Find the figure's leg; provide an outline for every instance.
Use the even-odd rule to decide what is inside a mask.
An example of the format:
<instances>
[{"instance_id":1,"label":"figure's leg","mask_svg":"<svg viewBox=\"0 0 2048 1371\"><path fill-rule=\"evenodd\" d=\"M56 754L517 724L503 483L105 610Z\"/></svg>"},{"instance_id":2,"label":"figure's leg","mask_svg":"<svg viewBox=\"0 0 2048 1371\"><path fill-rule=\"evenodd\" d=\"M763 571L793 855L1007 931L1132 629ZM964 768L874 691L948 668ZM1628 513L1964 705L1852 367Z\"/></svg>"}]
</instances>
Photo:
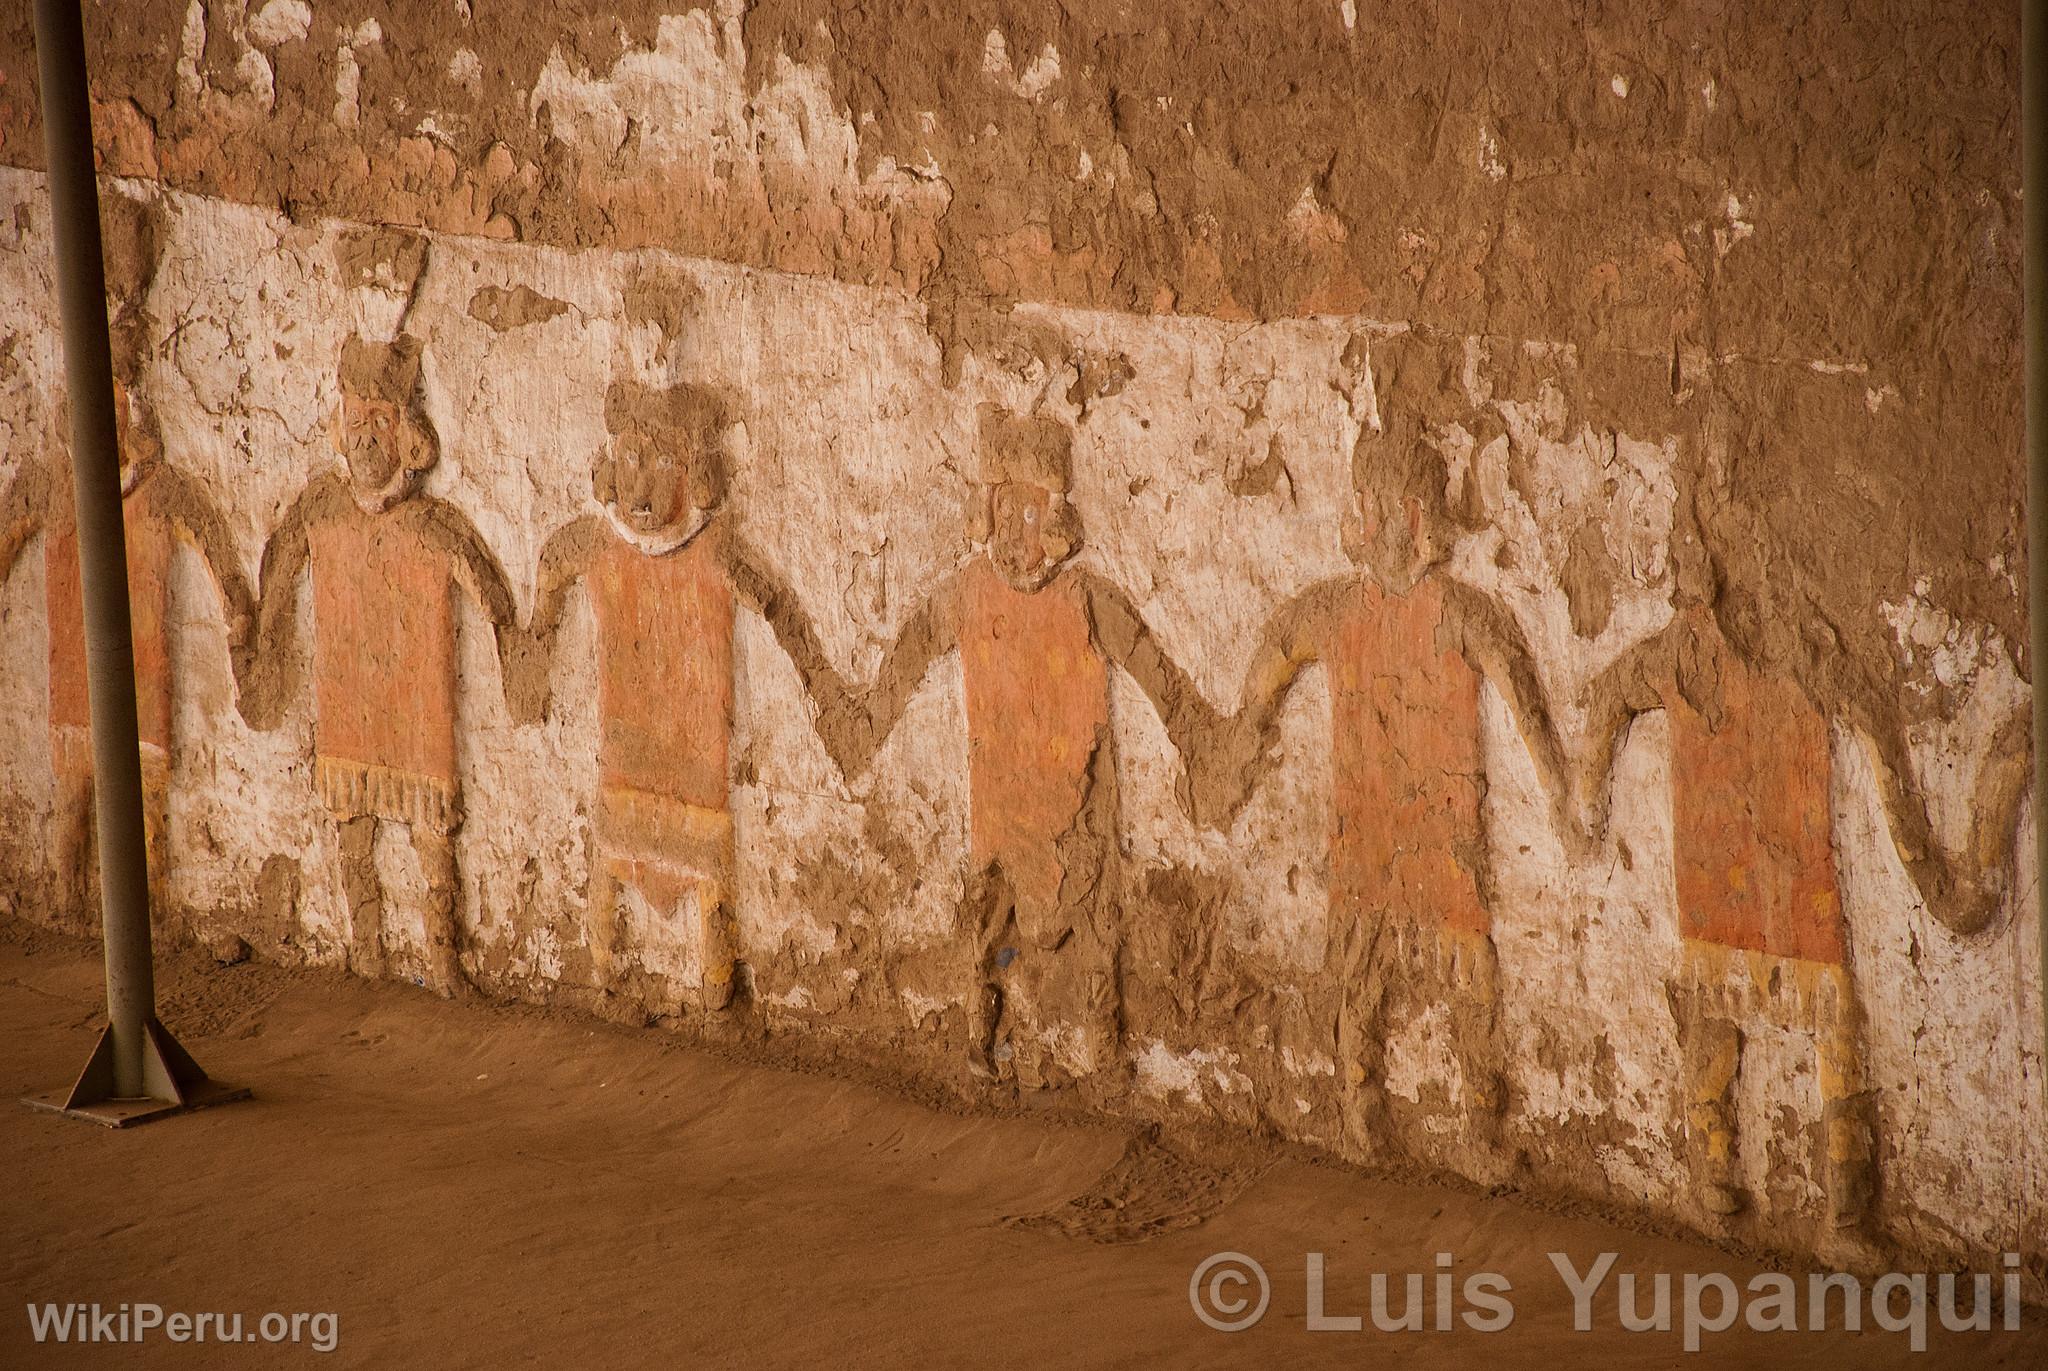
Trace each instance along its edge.
<instances>
[{"instance_id":1,"label":"figure's leg","mask_svg":"<svg viewBox=\"0 0 2048 1371\"><path fill-rule=\"evenodd\" d=\"M1398 940L1390 932L1386 915L1352 905L1333 912L1343 930L1336 951L1337 1040L1343 1074L1345 1122L1353 1144L1366 1154L1382 1153L1389 1143L1389 1119L1386 1104L1385 1074L1388 962L1399 955Z\"/></svg>"},{"instance_id":2,"label":"figure's leg","mask_svg":"<svg viewBox=\"0 0 2048 1371\"><path fill-rule=\"evenodd\" d=\"M171 871L169 839L169 759L164 750L144 744L141 759L142 802L148 886L152 906L160 927L169 917L173 908L169 895Z\"/></svg>"},{"instance_id":3,"label":"figure's leg","mask_svg":"<svg viewBox=\"0 0 2048 1371\"><path fill-rule=\"evenodd\" d=\"M652 977L645 943L651 934L658 941L662 921L673 917L677 888L657 864L641 861L606 844L600 834L588 909L587 945L590 950L593 986L617 1012L641 1015L651 1012L680 1013L680 997L669 985L666 977Z\"/></svg>"},{"instance_id":4,"label":"figure's leg","mask_svg":"<svg viewBox=\"0 0 2048 1371\"><path fill-rule=\"evenodd\" d=\"M592 865L586 937L591 959L593 987L603 993L615 990L614 980L623 924L622 910L623 886L631 880L630 862L606 851L600 843Z\"/></svg>"},{"instance_id":5,"label":"figure's leg","mask_svg":"<svg viewBox=\"0 0 2048 1371\"><path fill-rule=\"evenodd\" d=\"M369 978L382 978L386 969L382 936L383 895L375 864L375 839L379 820L369 815L336 816L342 883L350 914L347 962L352 971Z\"/></svg>"},{"instance_id":6,"label":"figure's leg","mask_svg":"<svg viewBox=\"0 0 2048 1371\"><path fill-rule=\"evenodd\" d=\"M1840 969L1831 972L1832 992L1821 994L1815 1032L1826 1152L1825 1175L1832 1225L1838 1229L1860 1228L1869 1217L1877 1182L1875 1134L1872 1099L1865 1087L1862 1070L1860 1009L1847 973Z\"/></svg>"},{"instance_id":7,"label":"figure's leg","mask_svg":"<svg viewBox=\"0 0 2048 1371\"><path fill-rule=\"evenodd\" d=\"M1098 1073L1114 1070L1122 1058L1124 1027L1123 945L1119 929L1098 927L1093 932L1087 952L1090 958L1086 1014L1089 1036L1091 1064Z\"/></svg>"},{"instance_id":8,"label":"figure's leg","mask_svg":"<svg viewBox=\"0 0 2048 1371\"><path fill-rule=\"evenodd\" d=\"M1014 936L1013 903L1007 882L999 868L990 865L970 881L965 908L970 921L974 940L975 983L968 991L968 1065L977 1076L997 1077L1001 1064L997 1050L1006 1002L1000 977L1016 954L1015 946L1005 938L1006 931Z\"/></svg>"},{"instance_id":9,"label":"figure's leg","mask_svg":"<svg viewBox=\"0 0 2048 1371\"><path fill-rule=\"evenodd\" d=\"M599 986L616 993L630 980L652 998L647 1006L669 1015L684 1013L693 997L700 1008L713 1013L731 1005L738 990L737 926L723 880L697 866L633 857L610 851L600 855L591 898L591 949ZM694 992L688 977L696 976Z\"/></svg>"},{"instance_id":10,"label":"figure's leg","mask_svg":"<svg viewBox=\"0 0 2048 1371\"><path fill-rule=\"evenodd\" d=\"M1080 1033L1081 1053L1063 1052L1054 1080L1063 1080L1066 1075L1107 1077L1121 1059L1124 1023L1123 942L1110 880L1104 875L1091 884L1083 906L1032 917L1020 908L1015 917L1027 939L1024 956L1035 965L1030 992L1038 1013L1053 1027Z\"/></svg>"},{"instance_id":11,"label":"figure's leg","mask_svg":"<svg viewBox=\"0 0 2048 1371\"><path fill-rule=\"evenodd\" d=\"M427 889L426 932L426 977L429 987L445 998L467 990L469 983L460 958L459 882L453 833L420 821L409 825L412 843L423 872Z\"/></svg>"},{"instance_id":12,"label":"figure's leg","mask_svg":"<svg viewBox=\"0 0 2048 1371\"><path fill-rule=\"evenodd\" d=\"M1092 912L1086 912L1057 943L1049 944L1020 928L1023 940L999 939L988 981L1000 982L998 1014L999 1037L1011 1046L1009 1065L1019 1085L1029 1089L1055 1089L1091 1079L1106 1080L1118 1061L1123 1018L1117 961L1119 949L1107 939ZM1015 947L1017 956L1007 968L1000 963L1004 948ZM1020 912L1018 924L1029 922Z\"/></svg>"},{"instance_id":13,"label":"figure's leg","mask_svg":"<svg viewBox=\"0 0 2048 1371\"><path fill-rule=\"evenodd\" d=\"M1002 1073L1004 1060L999 1039L1004 1038L1004 1017L1007 1003L1003 988L992 975L984 974L979 984L970 990L969 1009L969 1068L975 1074L992 1080Z\"/></svg>"},{"instance_id":14,"label":"figure's leg","mask_svg":"<svg viewBox=\"0 0 2048 1371\"><path fill-rule=\"evenodd\" d=\"M55 767L55 805L51 822L51 855L53 870L52 912L60 925L78 932L95 932L96 862L94 792L88 745L78 730L67 729L53 735L53 760Z\"/></svg>"},{"instance_id":15,"label":"figure's leg","mask_svg":"<svg viewBox=\"0 0 2048 1371\"><path fill-rule=\"evenodd\" d=\"M733 905L723 881L706 878L697 882L696 892L700 924L703 1007L708 1011L722 1011L733 1003L738 988L739 956L739 929Z\"/></svg>"},{"instance_id":16,"label":"figure's leg","mask_svg":"<svg viewBox=\"0 0 2048 1371\"><path fill-rule=\"evenodd\" d=\"M1740 1181L1735 1088L1740 1075L1744 1039L1738 1026L1727 1018L1695 1009L1683 1029L1683 1052L1687 1099L1687 1132L1696 1195L1706 1211L1727 1217L1742 1209L1746 1200Z\"/></svg>"},{"instance_id":17,"label":"figure's leg","mask_svg":"<svg viewBox=\"0 0 2048 1371\"><path fill-rule=\"evenodd\" d=\"M1507 1094L1497 1030L1499 986L1498 958L1490 936L1449 931L1442 936L1439 955L1440 981L1452 1007L1451 1019L1454 1045L1469 1104L1471 1123L1481 1140L1491 1146L1498 1145Z\"/></svg>"}]
</instances>

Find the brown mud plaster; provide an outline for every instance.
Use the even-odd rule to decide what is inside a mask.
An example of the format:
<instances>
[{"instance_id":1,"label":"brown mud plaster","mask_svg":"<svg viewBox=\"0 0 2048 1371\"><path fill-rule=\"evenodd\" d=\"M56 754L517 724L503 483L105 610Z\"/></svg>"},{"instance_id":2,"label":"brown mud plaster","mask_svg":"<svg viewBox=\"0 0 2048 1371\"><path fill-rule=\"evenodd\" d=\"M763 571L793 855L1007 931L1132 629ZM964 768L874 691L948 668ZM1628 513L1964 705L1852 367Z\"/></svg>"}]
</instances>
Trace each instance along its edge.
<instances>
[{"instance_id":1,"label":"brown mud plaster","mask_svg":"<svg viewBox=\"0 0 2048 1371\"><path fill-rule=\"evenodd\" d=\"M500 332L530 324L543 323L566 312L569 307L565 302L540 294L522 285L510 290L499 287L485 287L473 294L466 309L470 316Z\"/></svg>"},{"instance_id":2,"label":"brown mud plaster","mask_svg":"<svg viewBox=\"0 0 2048 1371\"><path fill-rule=\"evenodd\" d=\"M1468 1L1401 11L1231 3L1139 16L1102 3L559 5L530 25L430 4L90 6L128 446L176 443L130 499L210 568L246 718L285 748L310 663L315 742L350 919L325 869L263 865L262 917L351 926L359 963L540 995L549 979L674 1017L729 958L697 916L735 886L729 744L749 610L766 617L806 686L826 757L861 778L938 660L960 658L969 875L952 934L909 949L884 930L930 868L885 777L850 785L865 862L805 852L802 901L833 910L832 986L798 936L758 953L814 997L805 1028L954 1055L1026 1087L1076 1082L1106 1107L1197 1111L1361 1155L1471 1159L1468 1174L1641 1195L1733 1235L1808 1244L1801 1214L1927 1246L1992 1244L2004 1219L1940 1178L1971 1159L1940 1118L1997 1110L2015 1137L2034 1116L1985 1080L2035 1075L2033 1057L1955 986L2003 985L2028 749L2020 543L2015 22L1960 1L1793 14L1762 5L1575 16ZM233 499L295 453L211 429L148 381L168 337L149 304L228 279L247 318L276 298L198 240L238 202L273 209L335 249L311 280L409 300L396 342L302 351L346 466L244 508ZM457 756L533 742L459 676L454 609L467 595L496 629L513 720L548 719L558 601L574 583L592 607L601 715L591 866L584 886L459 834L533 954L456 944ZM966 529L889 538L927 573L877 672L842 654L863 615L821 601L747 470L730 508L710 472L740 414L789 476L858 493L829 430L890 432L904 410L976 491ZM1277 348L1351 428L1337 446L1279 420L1201 476L1236 505L1213 547L1145 553L1144 492L1200 497L1141 413L1169 364L1219 339ZM1127 775L1162 779L1194 846L1222 852L1260 821L1311 837L1286 886L1326 892L1327 936L1283 966L1240 935L1285 902L1173 854L1142 866L1123 850ZM581 329L596 366L581 438L558 443L513 402L437 435L419 391L419 353L516 352ZM818 418L787 387L805 362L745 312L766 297L906 324L884 363L846 352L872 407ZM1504 1043L1533 978L1669 980L1653 1025L1592 1004ZM27 17L0 17L0 159L32 167L41 147ZM434 949L384 938L381 826L404 825L432 891ZM10 434L49 426L48 322L0 339ZM1669 524L1630 548L1607 520L1629 443L1656 449ZM1336 784L1292 788L1283 705L1320 678ZM12 465L0 533L14 551L49 519L57 451ZM0 283L34 316L39 219L27 199L0 234ZM1571 966L1540 967L1548 928L1515 930L1509 889L1556 905ZM1861 748L1912 891L1860 831ZM1206 638L1197 587L1212 582L1248 615L1242 646ZM423 290L430 247L503 269L445 294ZM177 205L178 270L153 271L151 198ZM1172 756L1140 755L1153 721L1117 715L1132 682L1159 716ZM1873 985L1912 1046L1889 1049L1858 998ZM1189 362L1185 404L1226 414L1216 375ZM895 517L851 493L820 531ZM1861 1158L1883 1100L1885 1186ZM1139 1089L1151 1070L1193 1084L1168 1103ZM220 512L265 571L249 591ZM1813 1099L1770 1089L1813 1065ZM336 656L399 663L359 680Z\"/></svg>"}]
</instances>

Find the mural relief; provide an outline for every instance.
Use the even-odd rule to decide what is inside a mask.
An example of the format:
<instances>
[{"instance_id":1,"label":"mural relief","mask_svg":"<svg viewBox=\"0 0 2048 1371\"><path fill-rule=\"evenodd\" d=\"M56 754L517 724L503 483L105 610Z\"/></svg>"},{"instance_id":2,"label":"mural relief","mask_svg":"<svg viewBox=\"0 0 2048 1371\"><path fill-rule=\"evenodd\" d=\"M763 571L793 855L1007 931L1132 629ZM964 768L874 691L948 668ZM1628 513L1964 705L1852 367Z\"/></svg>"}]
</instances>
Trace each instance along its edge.
<instances>
[{"instance_id":1,"label":"mural relief","mask_svg":"<svg viewBox=\"0 0 2048 1371\"><path fill-rule=\"evenodd\" d=\"M404 332L388 344L350 336L340 358L340 396L330 434L347 472L316 477L292 507L264 554L259 649L242 684L243 712L257 726L272 723L299 682L301 629L312 638L310 672L315 708L313 773L316 790L333 822L348 910L350 967L372 976L396 969L450 995L465 987L454 841L463 815L457 753L460 711L454 597L465 592L493 625L513 622L513 602L501 570L467 518L454 504L420 493L420 482L440 459L439 440L423 405L420 339ZM402 831L416 856L428 895L423 946L407 950L386 935L389 894L377 867L376 838L386 829ZM311 579L311 623L299 624L300 578Z\"/></svg>"},{"instance_id":2,"label":"mural relief","mask_svg":"<svg viewBox=\"0 0 2048 1371\"><path fill-rule=\"evenodd\" d=\"M1245 694L1234 717L1218 714L1186 730L1191 783L1212 823L1239 811L1277 755L1270 745L1283 702L1312 664L1322 668L1329 692L1330 808L1327 818L1331 970L1337 983L1337 1053L1345 1071L1349 1128L1359 1136L1380 1136L1389 1126L1386 1048L1396 1028L1433 1010L1444 1010L1454 1069L1446 1074L1448 1104L1482 1140L1497 1147L1506 1098L1503 1045L1497 1040L1498 963L1492 935L1492 880L1483 813L1487 789L1479 693L1489 681L1508 703L1552 787L1554 812L1565 814L1558 741L1541 706L1531 654L1512 618L1442 570L1457 531L1442 508L1442 483L1431 462L1408 450L1398 434L1362 433L1352 456L1352 501L1342 528L1352 572L1311 586L1275 612L1248 673Z\"/></svg>"},{"instance_id":3,"label":"mural relief","mask_svg":"<svg viewBox=\"0 0 2048 1371\"><path fill-rule=\"evenodd\" d=\"M528 627L504 633L508 691L516 718L531 723L547 713L556 637L571 593L581 585L596 619L600 773L590 938L599 984L635 974L655 980L657 1003L680 1007L686 987L695 987L704 1009L724 1010L736 994L738 951L728 759L733 703L734 544L723 513L728 432L737 419L728 399L685 384L659 391L619 381L605 396L608 443L593 465L591 485L604 517L580 519L554 534L542 551L536 609Z\"/></svg>"},{"instance_id":4,"label":"mural relief","mask_svg":"<svg viewBox=\"0 0 2048 1371\"><path fill-rule=\"evenodd\" d=\"M1758 667L1736 650L1723 621L1740 610L1700 552L1696 532L1683 517L1669 535L1673 613L1664 626L1622 649L1575 699L1559 700L1536 669L1525 640L1491 597L1441 575L1467 631L1460 660L1478 664L1513 709L1565 852L1598 858L1610 842L1610 772L1633 719L1650 710L1666 710L1671 721L1670 795L1679 957L1668 991L1685 1074L1684 1138L1695 1199L1705 1213L1726 1218L1754 1204L1753 1183L1771 1168L1763 1138L1742 1143L1745 1027L1767 1027L1812 1042L1814 1100L1820 1142L1814 1170L1833 1227L1853 1231L1867 1219L1875 1183L1873 1099L1864 1082L1862 1022L1848 970L1849 943L1833 847L1829 722L1795 672ZM1421 462L1396 452L1375 493L1361 485L1367 545L1399 547L1402 527L1375 510L1387 497L1403 502L1420 546L1443 545L1488 524L1470 471L1453 480L1450 452L1470 461L1489 441L1506 444L1508 469L1531 462L1515 425L1468 412L1429 416ZM1436 396L1474 387L1425 361ZM1391 738L1372 755L1399 768L1416 750ZM1460 717L1456 709L1437 703L1423 715L1440 726ZM1404 574L1380 560L1382 585L1400 586ZM1573 601L1572 632L1596 627ZM1435 906L1454 912L1460 904L1444 892ZM1992 785L2002 763L1985 768ZM1447 835L1435 846L1459 850Z\"/></svg>"},{"instance_id":5,"label":"mural relief","mask_svg":"<svg viewBox=\"0 0 2048 1371\"><path fill-rule=\"evenodd\" d=\"M153 323L147 299L160 251L162 208L157 198L115 194L103 202L103 250L109 297L109 333L126 539L146 841L153 907L162 912L174 909L168 884L172 754L171 577L174 556L181 545L196 551L220 596L222 611L238 636L250 618L252 600L218 511L204 490L167 461L156 415L141 383ZM69 922L97 926L97 863L85 632L72 471L67 452L58 451L31 462L18 480L5 541L0 541L0 566L11 566L27 537L42 531L49 654L49 728L55 797L50 849L55 905Z\"/></svg>"},{"instance_id":6,"label":"mural relief","mask_svg":"<svg viewBox=\"0 0 2048 1371\"><path fill-rule=\"evenodd\" d=\"M817 704L818 731L838 765L850 777L864 772L933 663L957 652L964 679L970 778L970 878L959 924L970 957L967 1056L976 1073L1049 1085L1112 1066L1118 1049L1122 935L1116 912L1115 778L1105 662L1115 658L1096 628L1106 609L1116 623L1139 623L1120 590L1073 562L1084 538L1079 516L1068 500L1072 485L1072 434L1057 420L984 406L978 416L979 471L967 512L967 537L975 553L910 617L871 685L859 690L841 679L783 618L777 623Z\"/></svg>"},{"instance_id":7,"label":"mural relief","mask_svg":"<svg viewBox=\"0 0 2048 1371\"><path fill-rule=\"evenodd\" d=\"M1699 524L1697 489L1663 531L1676 571L1654 585L1670 611L1576 677L1555 670L1541 632L1460 560L1497 515L1482 506L1480 458L1490 448L1520 481L1528 439L1479 398L1458 339L1358 335L1312 364L1381 396L1351 436L1341 555L1268 597L1235 700L1204 695L1194 647L1169 651L1150 600L1082 554L1121 533L1115 506L1077 503L1078 418L1046 402L996 404L955 370L944 392L973 443L960 536L866 673L838 667L819 641L830 605L804 604L727 495L750 425L788 397L740 384L689 347L642 358L622 344L600 399L603 442L589 457L588 498L519 527L523 551L502 558L457 499L424 489L444 458L429 400L437 321L416 304L440 244L412 253L404 308L341 342L324 413L329 460L264 527L257 587L247 584L221 490L184 469L144 382L157 232L149 202L110 197L109 256L152 877L169 869L178 684L169 570L178 547L191 548L212 577L244 721L263 732L307 719L306 783L338 869L348 966L458 994L482 977L485 919L459 866L469 721L492 686L460 666L465 604L492 633L507 715L524 729L559 720L565 691L590 691L597 725L584 943L595 984L664 1015L759 1014L744 961L730 751L747 684L741 618L758 615L789 662L823 754L855 794L937 666L958 664L966 748L966 888L942 945L880 949L879 965L949 1005L943 1050L980 1081L1117 1098L1136 1069L1130 893L1141 883L1120 831L1119 776L1136 724L1119 699L1154 713L1174 751L1173 804L1202 835L1227 835L1282 765L1281 714L1312 677L1326 688L1327 801L1300 815L1328 894L1321 965L1301 969L1300 1011L1349 1144L1452 1126L1503 1177L1530 1167L1506 1027L1496 868L1504 859L1492 775L1503 745L1523 748L1566 863L1613 860L1608 772L1636 717L1667 715L1674 948L1666 1031L1683 1062L1670 1139L1700 1211L1729 1220L1764 1203L1758 1179L1794 1128L1744 1107L1765 1031L1812 1044L1811 1113L1826 1220L1844 1231L1868 1225L1878 1194L1878 1130L1834 829L1831 728L1869 738L1900 858L1943 924L1977 935L2009 885L2019 804L2017 723L2002 722L1979 774L1967 852L1942 846L1903 731L1768 650L1705 554L1679 550ZM44 534L53 814L47 852L77 918L89 910L90 761L68 468L55 451L21 464L0 505L0 563ZM1427 1020L1434 1097L1396 1097L1391 1043ZM392 866L415 862L426 891L423 931L399 927ZM1296 473L1276 469L1233 495L1296 501ZM1193 940L1225 937L1214 908L1190 899ZM592 660L570 661L568 622L587 609ZM1573 602L1580 647L1599 638L1607 615ZM1254 1088L1294 1102L1276 1071ZM550 320L584 308L548 294Z\"/></svg>"},{"instance_id":8,"label":"mural relief","mask_svg":"<svg viewBox=\"0 0 2048 1371\"><path fill-rule=\"evenodd\" d=\"M1813 1035L1824 1133L1825 1177L1833 1222L1846 1227L1862 1219L1869 1198L1871 1143L1859 1068L1858 1013L1846 967L1848 948L1831 840L1830 755L1827 722L1795 685L1755 674L1725 645L1709 616L1697 611L1685 617L1680 658L1690 668L1670 692L1673 744L1673 807L1679 923L1684 942L1681 1025L1688 1073L1688 1122L1702 1204L1714 1213L1734 1213L1746 1203L1734 1097L1743 1065L1743 1024L1758 1018Z\"/></svg>"}]
</instances>

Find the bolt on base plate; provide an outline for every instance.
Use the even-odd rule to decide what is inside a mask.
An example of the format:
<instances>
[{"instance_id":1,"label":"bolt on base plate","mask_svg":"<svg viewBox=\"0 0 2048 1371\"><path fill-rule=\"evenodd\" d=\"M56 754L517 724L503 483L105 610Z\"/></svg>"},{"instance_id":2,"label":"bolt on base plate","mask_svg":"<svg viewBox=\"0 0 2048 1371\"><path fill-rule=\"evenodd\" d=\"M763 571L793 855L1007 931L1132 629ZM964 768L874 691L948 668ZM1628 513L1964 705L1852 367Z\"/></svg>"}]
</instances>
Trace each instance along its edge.
<instances>
[{"instance_id":1,"label":"bolt on base plate","mask_svg":"<svg viewBox=\"0 0 2048 1371\"><path fill-rule=\"evenodd\" d=\"M84 1070L69 1090L24 1097L24 1105L116 1128L132 1126L174 1114L248 1098L251 1090L211 1080L154 1015L144 1021L144 1097L114 1097L112 1028L103 1029Z\"/></svg>"}]
</instances>

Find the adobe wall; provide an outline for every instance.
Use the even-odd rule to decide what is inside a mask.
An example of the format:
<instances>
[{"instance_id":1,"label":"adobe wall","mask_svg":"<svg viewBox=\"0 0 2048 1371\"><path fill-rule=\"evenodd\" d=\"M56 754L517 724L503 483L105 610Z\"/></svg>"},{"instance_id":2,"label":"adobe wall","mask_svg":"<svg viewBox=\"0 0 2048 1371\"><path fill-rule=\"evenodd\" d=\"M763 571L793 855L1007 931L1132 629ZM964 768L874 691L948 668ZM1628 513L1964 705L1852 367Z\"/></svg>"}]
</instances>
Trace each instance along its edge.
<instances>
[{"instance_id":1,"label":"adobe wall","mask_svg":"<svg viewBox=\"0 0 2048 1371\"><path fill-rule=\"evenodd\" d=\"M118 354L137 478L129 506L159 907L167 932L469 992L830 1044L993 1099L1052 1099L1127 1115L1209 1119L1379 1160L1634 1207L1739 1239L1845 1261L2042 1262L2048 1199L2024 654L2016 20L1960 3L1790 17L1774 6L1597 7L1571 25L1534 6L946 4L555 5L536 23L450 5L193 3L89 9ZM1 862L18 913L73 925L91 908L63 399L31 34L0 18Z\"/></svg>"}]
</instances>

